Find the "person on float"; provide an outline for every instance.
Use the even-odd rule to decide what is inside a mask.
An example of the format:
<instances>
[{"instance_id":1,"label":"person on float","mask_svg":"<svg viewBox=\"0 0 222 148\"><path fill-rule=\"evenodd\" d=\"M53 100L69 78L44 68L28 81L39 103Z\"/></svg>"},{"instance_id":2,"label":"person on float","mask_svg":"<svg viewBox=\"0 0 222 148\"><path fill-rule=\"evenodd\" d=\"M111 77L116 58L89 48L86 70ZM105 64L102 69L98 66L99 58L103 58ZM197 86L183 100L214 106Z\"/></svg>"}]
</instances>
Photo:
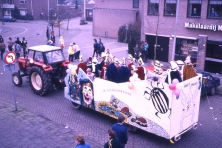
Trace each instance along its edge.
<instances>
[{"instance_id":1,"label":"person on float","mask_svg":"<svg viewBox=\"0 0 222 148\"><path fill-rule=\"evenodd\" d=\"M108 48L107 50L106 48L106 52L105 53L108 58L113 58L113 56Z\"/></svg>"},{"instance_id":2,"label":"person on float","mask_svg":"<svg viewBox=\"0 0 222 148\"><path fill-rule=\"evenodd\" d=\"M106 57L106 55L103 51L101 54L101 61L98 65L98 70L102 71L102 69L104 65Z\"/></svg>"},{"instance_id":3,"label":"person on float","mask_svg":"<svg viewBox=\"0 0 222 148\"><path fill-rule=\"evenodd\" d=\"M138 78L142 80L145 80L146 69L145 68L143 65L144 65L142 58L140 57L138 60L138 64L140 65L138 65L136 73L138 74Z\"/></svg>"},{"instance_id":4,"label":"person on float","mask_svg":"<svg viewBox=\"0 0 222 148\"><path fill-rule=\"evenodd\" d=\"M132 76L133 80L138 80L139 78L138 79L138 74L136 73L137 69L135 65L132 65L130 71L131 69L131 77L128 79L130 80Z\"/></svg>"},{"instance_id":5,"label":"person on float","mask_svg":"<svg viewBox=\"0 0 222 148\"><path fill-rule=\"evenodd\" d=\"M76 74L77 72L77 75L80 67L86 74L87 72L87 67L88 69L87 65L83 60L83 58L81 54L80 56L79 62L80 60L80 62L77 66Z\"/></svg>"},{"instance_id":6,"label":"person on float","mask_svg":"<svg viewBox=\"0 0 222 148\"><path fill-rule=\"evenodd\" d=\"M101 70L100 77L102 79L106 79L106 73L108 65L108 61L107 56L104 61L104 64Z\"/></svg>"},{"instance_id":7,"label":"person on float","mask_svg":"<svg viewBox=\"0 0 222 148\"><path fill-rule=\"evenodd\" d=\"M121 65L118 73L118 77L119 83L125 82L129 82L128 81L131 75L130 69L126 66L126 59L127 58L123 57Z\"/></svg>"},{"instance_id":8,"label":"person on float","mask_svg":"<svg viewBox=\"0 0 222 148\"><path fill-rule=\"evenodd\" d=\"M170 61L170 63L171 69L168 69L167 73L168 72L167 76L165 80L166 83L171 84L174 79L178 79L179 82L182 82L181 76L180 75L179 68L175 61Z\"/></svg>"},{"instance_id":9,"label":"person on float","mask_svg":"<svg viewBox=\"0 0 222 148\"><path fill-rule=\"evenodd\" d=\"M87 61L86 60L87 67L91 69L92 71L92 57L89 57Z\"/></svg>"},{"instance_id":10,"label":"person on float","mask_svg":"<svg viewBox=\"0 0 222 148\"><path fill-rule=\"evenodd\" d=\"M197 74L194 68L193 67L194 64L191 62L191 57L189 54L186 58L185 62L184 60L185 65L182 67L183 77L183 81L187 80L196 76L197 76Z\"/></svg>"},{"instance_id":11,"label":"person on float","mask_svg":"<svg viewBox=\"0 0 222 148\"><path fill-rule=\"evenodd\" d=\"M98 68L99 64L98 66L98 61L96 57L94 57L92 61L92 72L96 75L94 76L99 77L99 73Z\"/></svg>"},{"instance_id":12,"label":"person on float","mask_svg":"<svg viewBox=\"0 0 222 148\"><path fill-rule=\"evenodd\" d=\"M157 60L156 59L153 65L154 67L154 72L159 75L161 75L163 72L162 68L160 68L164 65L162 64Z\"/></svg>"},{"instance_id":13,"label":"person on float","mask_svg":"<svg viewBox=\"0 0 222 148\"><path fill-rule=\"evenodd\" d=\"M95 76L94 72L93 74L90 68L87 68L87 73L86 73L88 77L89 77L91 81L94 81L95 77Z\"/></svg>"},{"instance_id":14,"label":"person on float","mask_svg":"<svg viewBox=\"0 0 222 148\"><path fill-rule=\"evenodd\" d=\"M110 64L109 65L107 69L106 74L107 80L117 83L118 83L118 70L119 68L118 63L119 63L118 59L115 58L114 60L115 61Z\"/></svg>"},{"instance_id":15,"label":"person on float","mask_svg":"<svg viewBox=\"0 0 222 148\"><path fill-rule=\"evenodd\" d=\"M131 69L131 66L134 65L134 59L132 55L130 53L128 57L129 65L128 63L128 68Z\"/></svg>"}]
</instances>

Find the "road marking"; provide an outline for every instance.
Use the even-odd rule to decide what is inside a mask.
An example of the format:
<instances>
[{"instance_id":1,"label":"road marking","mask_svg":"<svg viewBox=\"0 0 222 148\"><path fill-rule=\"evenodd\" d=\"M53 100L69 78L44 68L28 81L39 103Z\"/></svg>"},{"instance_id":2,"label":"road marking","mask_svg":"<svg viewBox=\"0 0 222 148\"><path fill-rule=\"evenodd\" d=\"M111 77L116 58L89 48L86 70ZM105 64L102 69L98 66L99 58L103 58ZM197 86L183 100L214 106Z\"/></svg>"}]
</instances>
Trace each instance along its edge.
<instances>
[{"instance_id":1,"label":"road marking","mask_svg":"<svg viewBox=\"0 0 222 148\"><path fill-rule=\"evenodd\" d=\"M20 26L14 26L16 27L20 27L24 29L25 29L25 31L17 34L6 37L4 37L4 39L8 39L7 38L20 35L26 32L27 32L28 29L24 27ZM11 26L13 26L12 24Z\"/></svg>"}]
</instances>

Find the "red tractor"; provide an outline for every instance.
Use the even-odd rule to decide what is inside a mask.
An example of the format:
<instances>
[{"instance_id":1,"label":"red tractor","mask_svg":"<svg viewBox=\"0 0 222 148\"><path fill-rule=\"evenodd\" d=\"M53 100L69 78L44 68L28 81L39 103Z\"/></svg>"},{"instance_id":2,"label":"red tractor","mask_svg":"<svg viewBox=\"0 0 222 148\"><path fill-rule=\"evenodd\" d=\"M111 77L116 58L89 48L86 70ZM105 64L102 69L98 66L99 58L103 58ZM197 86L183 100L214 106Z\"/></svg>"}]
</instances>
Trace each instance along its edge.
<instances>
[{"instance_id":1,"label":"red tractor","mask_svg":"<svg viewBox=\"0 0 222 148\"><path fill-rule=\"evenodd\" d=\"M28 79L30 83L31 88L33 92L41 96L46 94L49 90L51 87L58 88L65 85L64 80L66 73L67 66L70 62L66 59L65 58L62 52L60 47L44 45L40 45L38 46L34 46L29 48L28 51L28 55L24 57L20 57L18 60L18 68L19 68L18 72L14 72L12 76L14 85L19 86L21 86L23 82L21 78L25 76L29 78Z\"/></svg>"}]
</instances>

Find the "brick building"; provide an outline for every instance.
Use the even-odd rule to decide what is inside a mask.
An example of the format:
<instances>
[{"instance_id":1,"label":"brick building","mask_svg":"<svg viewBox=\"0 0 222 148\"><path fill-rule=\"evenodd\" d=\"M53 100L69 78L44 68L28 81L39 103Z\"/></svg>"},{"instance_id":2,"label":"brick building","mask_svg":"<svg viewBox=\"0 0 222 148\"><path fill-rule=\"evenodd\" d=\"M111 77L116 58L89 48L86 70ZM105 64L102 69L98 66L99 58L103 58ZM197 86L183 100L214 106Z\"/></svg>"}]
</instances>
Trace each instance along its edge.
<instances>
[{"instance_id":1,"label":"brick building","mask_svg":"<svg viewBox=\"0 0 222 148\"><path fill-rule=\"evenodd\" d=\"M191 55L193 62L198 62L197 69L217 73L222 73L222 0L179 0L179 5L177 4L177 0L120 0L111 0L107 1L100 0L96 2L94 12L93 35L104 37L107 31L108 33L107 37L116 38L120 26L126 23L141 21L141 40L147 40L149 44L149 58L153 60L154 54L154 46L156 43L156 35L157 37L157 42L156 59L161 61L168 62L172 60L172 56L176 60L184 60L186 55ZM174 39L174 34L176 34L175 51L173 53ZM177 25L176 25L176 10L178 10L178 14ZM136 2L138 7L139 8L132 8Z\"/></svg>"}]
</instances>

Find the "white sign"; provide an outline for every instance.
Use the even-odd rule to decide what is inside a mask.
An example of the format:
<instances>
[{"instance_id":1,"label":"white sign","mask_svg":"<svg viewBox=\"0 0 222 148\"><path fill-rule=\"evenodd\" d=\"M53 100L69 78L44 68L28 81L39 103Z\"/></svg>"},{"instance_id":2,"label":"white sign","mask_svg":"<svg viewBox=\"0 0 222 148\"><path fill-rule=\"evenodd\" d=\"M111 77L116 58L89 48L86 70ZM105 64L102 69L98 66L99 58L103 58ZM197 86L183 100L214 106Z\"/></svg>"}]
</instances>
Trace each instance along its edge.
<instances>
[{"instance_id":1,"label":"white sign","mask_svg":"<svg viewBox=\"0 0 222 148\"><path fill-rule=\"evenodd\" d=\"M191 23L187 22L189 23L185 22L185 28L201 29L206 30L218 31L222 31L222 25L218 25L212 24L208 25L204 25L200 23L196 24L197 23Z\"/></svg>"}]
</instances>

